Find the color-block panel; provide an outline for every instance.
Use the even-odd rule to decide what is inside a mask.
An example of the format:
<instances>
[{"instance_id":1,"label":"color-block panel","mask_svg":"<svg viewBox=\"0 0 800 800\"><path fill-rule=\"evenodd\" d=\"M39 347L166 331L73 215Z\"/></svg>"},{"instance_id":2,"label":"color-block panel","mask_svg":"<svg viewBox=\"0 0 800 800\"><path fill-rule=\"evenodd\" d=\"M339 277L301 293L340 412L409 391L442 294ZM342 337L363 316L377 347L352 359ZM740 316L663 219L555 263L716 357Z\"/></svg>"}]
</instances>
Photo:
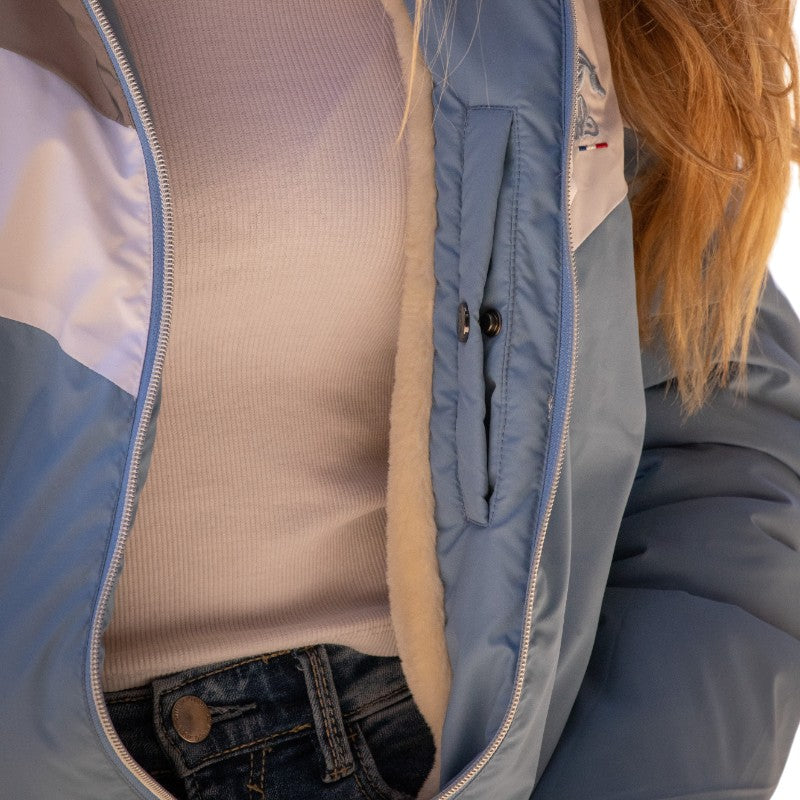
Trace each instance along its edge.
<instances>
[{"instance_id":1,"label":"color-block panel","mask_svg":"<svg viewBox=\"0 0 800 800\"><path fill-rule=\"evenodd\" d=\"M106 800L131 800L151 795L134 791L110 760L91 717L85 679L88 635L119 500L134 417L134 399L114 384L66 355L53 338L36 327L0 318L0 586L0 678L4 686L0 714L0 797L31 800L49 797L76 800L102 796Z\"/></svg>"},{"instance_id":2,"label":"color-block panel","mask_svg":"<svg viewBox=\"0 0 800 800\"><path fill-rule=\"evenodd\" d=\"M134 396L138 392L149 323L152 276L152 228L150 200L144 159L137 131L104 117L72 86L43 67L15 53L0 48L0 162L4 176L0 185L0 217L5 221L0 231L0 316L33 325L54 336L64 352Z\"/></svg>"}]
</instances>

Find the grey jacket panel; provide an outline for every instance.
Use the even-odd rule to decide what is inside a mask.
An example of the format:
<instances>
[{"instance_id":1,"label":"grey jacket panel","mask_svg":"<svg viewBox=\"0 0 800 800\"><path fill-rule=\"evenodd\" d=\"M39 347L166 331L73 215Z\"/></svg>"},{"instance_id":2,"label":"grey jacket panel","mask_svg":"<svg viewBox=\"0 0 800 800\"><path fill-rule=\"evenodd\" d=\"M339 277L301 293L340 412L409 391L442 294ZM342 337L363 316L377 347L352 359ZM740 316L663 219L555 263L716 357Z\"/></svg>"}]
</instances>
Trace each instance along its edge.
<instances>
[{"instance_id":1,"label":"grey jacket panel","mask_svg":"<svg viewBox=\"0 0 800 800\"><path fill-rule=\"evenodd\" d=\"M800 720L800 327L793 311L770 278L761 303L754 346L747 365L748 398L736 397L737 384L720 392L697 414L684 420L661 355L651 350L643 356L647 404L646 443L616 546L592 658L564 733L533 795L536 800L592 798L599 800L723 800L767 800L774 792Z\"/></svg>"}]
</instances>

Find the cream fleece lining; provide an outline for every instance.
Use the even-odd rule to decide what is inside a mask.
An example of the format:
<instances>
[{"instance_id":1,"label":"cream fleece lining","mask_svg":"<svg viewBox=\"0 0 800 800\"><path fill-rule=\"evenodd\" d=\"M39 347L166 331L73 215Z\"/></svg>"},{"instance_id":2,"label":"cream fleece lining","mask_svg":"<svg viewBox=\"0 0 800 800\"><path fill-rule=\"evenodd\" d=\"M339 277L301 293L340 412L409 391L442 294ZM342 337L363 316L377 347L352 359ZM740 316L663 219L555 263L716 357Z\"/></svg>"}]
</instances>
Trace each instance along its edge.
<instances>
[{"instance_id":1,"label":"cream fleece lining","mask_svg":"<svg viewBox=\"0 0 800 800\"><path fill-rule=\"evenodd\" d=\"M392 622L404 674L417 704L432 730L436 741L436 763L417 797L426 800L438 793L441 735L452 680L444 633L444 598L436 551L436 531L429 454L429 426L432 384L434 271L433 258L436 223L436 196L431 75L419 51L412 90L412 106L407 130L408 152L408 211L405 241L406 261L395 365L395 382L391 401L387 498L387 577ZM403 0L382 0L392 20L406 87L411 66L412 22Z\"/></svg>"}]
</instances>

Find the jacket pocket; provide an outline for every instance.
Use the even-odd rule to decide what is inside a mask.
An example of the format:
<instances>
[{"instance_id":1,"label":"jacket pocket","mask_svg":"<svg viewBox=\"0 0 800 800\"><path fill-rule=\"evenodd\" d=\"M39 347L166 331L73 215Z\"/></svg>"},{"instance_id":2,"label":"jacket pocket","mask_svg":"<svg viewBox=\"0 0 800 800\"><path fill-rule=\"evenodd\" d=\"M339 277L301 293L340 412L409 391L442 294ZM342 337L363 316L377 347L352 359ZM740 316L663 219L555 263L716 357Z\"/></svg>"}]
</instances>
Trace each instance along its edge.
<instances>
[{"instance_id":1,"label":"jacket pocket","mask_svg":"<svg viewBox=\"0 0 800 800\"><path fill-rule=\"evenodd\" d=\"M485 525L489 521L491 497L495 494L502 443L502 427L505 350L508 337L508 310L511 293L512 236L514 193L511 171L507 167L514 109L506 107L472 106L466 112L462 177L459 264L459 304L457 313L458 343L458 398L456 416L457 471L465 515L471 521Z\"/></svg>"}]
</instances>

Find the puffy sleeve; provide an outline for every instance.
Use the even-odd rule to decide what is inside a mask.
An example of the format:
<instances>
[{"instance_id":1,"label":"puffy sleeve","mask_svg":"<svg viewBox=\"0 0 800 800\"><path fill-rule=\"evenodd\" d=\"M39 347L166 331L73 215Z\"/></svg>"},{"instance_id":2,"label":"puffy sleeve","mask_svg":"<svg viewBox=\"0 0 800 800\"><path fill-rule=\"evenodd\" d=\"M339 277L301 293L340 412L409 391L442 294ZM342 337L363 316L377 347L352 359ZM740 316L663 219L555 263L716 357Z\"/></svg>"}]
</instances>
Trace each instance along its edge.
<instances>
[{"instance_id":1,"label":"puffy sleeve","mask_svg":"<svg viewBox=\"0 0 800 800\"><path fill-rule=\"evenodd\" d=\"M733 387L718 391L700 412L685 420L658 352L643 353L647 414L644 448L615 548L591 659L566 727L533 795L533 800L768 800L775 790L800 721L800 322L770 277L762 298L746 374L747 396L736 396Z\"/></svg>"}]
</instances>

